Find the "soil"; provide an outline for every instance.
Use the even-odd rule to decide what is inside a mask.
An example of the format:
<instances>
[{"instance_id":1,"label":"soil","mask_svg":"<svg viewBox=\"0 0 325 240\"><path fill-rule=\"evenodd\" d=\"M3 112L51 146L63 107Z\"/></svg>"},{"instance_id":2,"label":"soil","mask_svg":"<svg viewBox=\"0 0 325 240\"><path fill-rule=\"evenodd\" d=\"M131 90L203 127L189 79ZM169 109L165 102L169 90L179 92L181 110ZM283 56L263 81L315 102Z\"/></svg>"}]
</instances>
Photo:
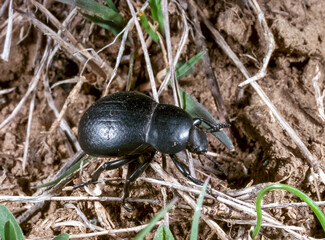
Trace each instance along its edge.
<instances>
[{"instance_id":1,"label":"soil","mask_svg":"<svg viewBox=\"0 0 325 240\"><path fill-rule=\"evenodd\" d=\"M228 177L222 181L212 174L212 187L225 193L261 183L278 182L290 185L299 189L318 202L324 198L324 184L312 177L311 167L298 148L253 88L247 86L240 100L238 84L246 80L240 71L214 41L209 31L202 24L202 30L207 42L212 67L217 79L231 125L229 133L236 149L232 152L211 136L209 151L218 153L217 161L222 162ZM298 1L292 0L260 0L259 4L274 35L276 46L267 69L267 76L257 81L280 113L298 135L320 164L324 166L324 120L320 115L320 110L325 110L317 103L314 79L318 67L321 75L317 83L320 93L325 95L324 67L325 49L325 0ZM35 106L32 116L26 170L22 170L22 164L32 93L27 99L12 120L0 130L0 195L31 196L42 192L31 187L48 182L76 151L70 140L60 131L48 132L56 118L47 101L43 83L45 76L44 70L35 91ZM52 238L61 233L77 234L93 232L86 226L59 226L59 222L76 221L83 222L77 211L66 204L73 204L81 210L89 221L104 229L120 229L134 227L145 224L162 208L162 204L140 203L130 203L134 211L130 214L117 202L72 201L49 201L32 216L20 223L26 238ZM0 123L9 117L24 96L40 63L46 44L46 38L23 16L14 25L9 62L0 60L0 90L14 88L12 92L0 96ZM200 7L214 26L221 34L249 71L253 75L261 68L265 54L266 44L261 28L252 10L240 1L206 1L201 3ZM105 89L104 79L88 68L84 75L87 80L70 104L64 118L76 135L79 120L85 110L102 95ZM305 206L265 210L284 225L297 226L305 228L301 234L312 237L325 237L320 224L310 209ZM74 37L87 48L98 50L115 39L111 33L91 23L79 12L71 23L70 30ZM206 71L201 60L195 67L195 71L181 80L179 85L208 109L214 117L218 114L206 75ZM83 66L63 47L56 54L48 73L51 86L60 81L78 76ZM170 227L175 239L189 239L193 211L181 198L177 207L170 211ZM163 201L161 186L147 182L142 179L132 184L131 197ZM79 181L86 181L105 159L98 159L83 169L82 176L76 176L57 196L89 196L83 189L71 191L71 187ZM224 216L209 216L214 219L231 239L246 239L251 225L224 222ZM135 58L133 77L136 81L133 90L150 92L144 59L142 54ZM182 19L176 6L171 3L170 14L172 42L175 53L182 34ZM299 202L298 198L288 192L276 190L269 193L263 198L263 204ZM52 96L59 112L76 83L69 83L52 88ZM112 82L109 92L124 91L129 70L129 61L123 61L117 73L121 80ZM149 49L153 71L157 73L165 68L160 45L153 43ZM262 227L259 239L293 239L292 235L278 228ZM102 196L122 197L124 180L109 182L102 190ZM45 7L62 22L71 9L60 3L47 2ZM114 67L120 43L108 48L99 54L109 67ZM193 38L192 29L180 60L187 61L198 52ZM18 219L34 203L19 203L3 202ZM219 239L206 223L200 221L200 239ZM126 178L127 167L103 173L100 178ZM212 173L207 170L211 163L204 159L205 165L196 164L197 177L202 180ZM131 231L110 236L93 237L88 239L132 239L136 232ZM44 15L30 6L32 15L56 31L56 27L49 23ZM131 16L126 1L117 1L117 6L126 20ZM172 91L168 89L160 98L160 102L173 103ZM186 184L183 178L168 161L168 173ZM6 30L4 23L1 27L0 49L3 49ZM21 11L27 11L24 1L16 1L14 8ZM143 176L160 179L152 169L148 168ZM178 193L166 187L168 202ZM131 34L136 45L140 47L135 28ZM185 1L181 3L185 10L191 6ZM155 234L153 230L146 238L151 240ZM127 45L125 56L130 54L131 48ZM161 155L157 155L154 160L161 163ZM5 15L0 17L0 23L8 19ZM27 38L16 44L25 33ZM253 204L255 198L244 200ZM141 6L142 2L137 2L137 7ZM214 205L209 200L206 204ZM145 14L151 15L148 9Z\"/></svg>"}]
</instances>

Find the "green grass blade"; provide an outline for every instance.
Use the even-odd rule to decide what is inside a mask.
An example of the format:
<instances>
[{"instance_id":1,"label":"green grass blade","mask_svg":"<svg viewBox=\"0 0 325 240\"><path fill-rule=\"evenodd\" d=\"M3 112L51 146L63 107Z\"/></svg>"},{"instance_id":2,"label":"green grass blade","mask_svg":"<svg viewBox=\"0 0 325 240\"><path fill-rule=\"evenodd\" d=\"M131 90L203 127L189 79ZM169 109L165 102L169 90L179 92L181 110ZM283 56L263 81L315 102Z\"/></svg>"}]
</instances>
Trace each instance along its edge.
<instances>
[{"instance_id":1,"label":"green grass blade","mask_svg":"<svg viewBox=\"0 0 325 240\"><path fill-rule=\"evenodd\" d=\"M41 188L53 186L59 182L64 178L73 173L79 169L82 162L85 164L89 162L93 157L85 155L84 157L83 157L77 162L72 166L64 173L59 177L50 182L34 187L37 188Z\"/></svg>"},{"instance_id":2,"label":"green grass blade","mask_svg":"<svg viewBox=\"0 0 325 240\"><path fill-rule=\"evenodd\" d=\"M174 238L170 230L166 225L162 224L161 224L157 230L154 237L154 240L174 240Z\"/></svg>"},{"instance_id":3,"label":"green grass blade","mask_svg":"<svg viewBox=\"0 0 325 240\"><path fill-rule=\"evenodd\" d=\"M65 233L64 233L62 234L61 234L55 237L53 240L69 240L69 234Z\"/></svg>"},{"instance_id":4,"label":"green grass blade","mask_svg":"<svg viewBox=\"0 0 325 240\"><path fill-rule=\"evenodd\" d=\"M205 54L205 53L206 52L202 51L196 55L190 59L190 60L183 64L179 67L176 67L176 71L175 72L177 79L179 79L188 74L192 71L193 67Z\"/></svg>"},{"instance_id":5,"label":"green grass blade","mask_svg":"<svg viewBox=\"0 0 325 240\"><path fill-rule=\"evenodd\" d=\"M159 220L174 206L177 200L178 199L174 199L163 209L159 211L157 215L152 219L150 221L148 224L148 226L136 235L135 240L141 240L145 238L147 234L151 231Z\"/></svg>"},{"instance_id":6,"label":"green grass blade","mask_svg":"<svg viewBox=\"0 0 325 240\"><path fill-rule=\"evenodd\" d=\"M114 3L112 0L105 0L109 7L117 13L119 13L119 12Z\"/></svg>"},{"instance_id":7,"label":"green grass blade","mask_svg":"<svg viewBox=\"0 0 325 240\"><path fill-rule=\"evenodd\" d=\"M109 7L106 6L100 3L93 0L57 0L57 1L74 6L76 6L80 8L91 12L105 20L110 21L119 26L124 27L125 23L121 15L117 12Z\"/></svg>"},{"instance_id":8,"label":"green grass blade","mask_svg":"<svg viewBox=\"0 0 325 240\"><path fill-rule=\"evenodd\" d=\"M291 186L283 184L272 184L268 186L267 186L260 191L257 197L256 202L257 221L256 226L252 234L252 238L256 237L261 227L262 221L262 216L261 203L264 195L269 191L275 189L279 189L286 190L294 194L309 205L309 206L313 211L317 217L321 224L324 231L325 233L325 217L323 213L319 207L318 207L314 201L305 194L299 190Z\"/></svg>"},{"instance_id":9,"label":"green grass blade","mask_svg":"<svg viewBox=\"0 0 325 240\"><path fill-rule=\"evenodd\" d=\"M183 109L187 112L194 118L202 118L206 119L214 124L220 123L218 121L213 118L213 117L206 108L205 108L198 102L181 88L179 88L180 95L182 103ZM202 58L205 53L204 50L193 57L187 62L185 63L181 66L176 68L176 77L179 78L188 74L193 68L196 63ZM220 131L211 133L222 143L228 148L232 150L234 149L234 145L230 139L224 131ZM207 128L208 126L207 125L203 123L203 127ZM170 83L169 81L169 85L171 85Z\"/></svg>"},{"instance_id":10,"label":"green grass blade","mask_svg":"<svg viewBox=\"0 0 325 240\"><path fill-rule=\"evenodd\" d=\"M107 21L99 17L90 15L88 14L82 13L82 15L86 17L89 20L93 22L102 28L106 29L112 32L114 35L115 36L121 32L123 28L123 27L118 26L115 24L109 21Z\"/></svg>"},{"instance_id":11,"label":"green grass blade","mask_svg":"<svg viewBox=\"0 0 325 240\"><path fill-rule=\"evenodd\" d=\"M184 110L189 113L192 117L193 118L203 118L215 124L219 123L218 121L214 119L207 109L206 109L198 102L192 97L183 90L183 89L179 88L179 90L183 107ZM225 132L221 130L221 131L210 133L212 134L222 143L228 148L232 150L234 147L233 143ZM202 124L203 127L208 128L207 124Z\"/></svg>"},{"instance_id":12,"label":"green grass blade","mask_svg":"<svg viewBox=\"0 0 325 240\"><path fill-rule=\"evenodd\" d=\"M0 205L0 239L10 239L11 240L11 238L8 238L9 234L11 236L16 236L16 239L20 240L24 240L25 239L22 231L20 227L15 218L5 205ZM14 235L12 231L14 231L15 233ZM13 226L14 230L12 230L12 228ZM10 232L5 232L8 231Z\"/></svg>"},{"instance_id":13,"label":"green grass blade","mask_svg":"<svg viewBox=\"0 0 325 240\"><path fill-rule=\"evenodd\" d=\"M12 220L8 220L5 224L4 229L4 240L17 240L18 238L17 239L17 234L13 224L11 221Z\"/></svg>"},{"instance_id":14,"label":"green grass blade","mask_svg":"<svg viewBox=\"0 0 325 240\"><path fill-rule=\"evenodd\" d=\"M163 34L164 34L164 27L163 16L161 8L161 1L159 0L149 0L149 3L153 20L159 23L159 32Z\"/></svg>"},{"instance_id":15,"label":"green grass blade","mask_svg":"<svg viewBox=\"0 0 325 240\"><path fill-rule=\"evenodd\" d=\"M157 35L150 26L147 19L145 14L143 13L145 12L139 11L139 15L141 22L142 25L145 30L152 39L157 43L159 42L159 39Z\"/></svg>"},{"instance_id":16,"label":"green grass blade","mask_svg":"<svg viewBox=\"0 0 325 240\"><path fill-rule=\"evenodd\" d=\"M199 196L197 200L197 205L194 213L193 218L191 229L191 231L190 240L197 240L198 238L199 221L203 203L204 197L206 193L207 186L210 179L210 175L206 180L203 186Z\"/></svg>"}]
</instances>

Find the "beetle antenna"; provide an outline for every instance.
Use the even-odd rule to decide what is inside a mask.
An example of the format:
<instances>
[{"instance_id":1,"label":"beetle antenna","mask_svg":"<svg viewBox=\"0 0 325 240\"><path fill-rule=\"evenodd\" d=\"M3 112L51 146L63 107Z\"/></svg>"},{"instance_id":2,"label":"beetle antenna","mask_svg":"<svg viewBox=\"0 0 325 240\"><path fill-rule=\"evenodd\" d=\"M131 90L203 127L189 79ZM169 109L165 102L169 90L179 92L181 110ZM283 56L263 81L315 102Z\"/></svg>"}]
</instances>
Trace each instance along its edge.
<instances>
[{"instance_id":1,"label":"beetle antenna","mask_svg":"<svg viewBox=\"0 0 325 240\"><path fill-rule=\"evenodd\" d=\"M208 133L215 132L219 131L224 128L230 128L231 126L230 124L226 123L219 123L215 125L212 125L214 126L208 129L207 130Z\"/></svg>"}]
</instances>

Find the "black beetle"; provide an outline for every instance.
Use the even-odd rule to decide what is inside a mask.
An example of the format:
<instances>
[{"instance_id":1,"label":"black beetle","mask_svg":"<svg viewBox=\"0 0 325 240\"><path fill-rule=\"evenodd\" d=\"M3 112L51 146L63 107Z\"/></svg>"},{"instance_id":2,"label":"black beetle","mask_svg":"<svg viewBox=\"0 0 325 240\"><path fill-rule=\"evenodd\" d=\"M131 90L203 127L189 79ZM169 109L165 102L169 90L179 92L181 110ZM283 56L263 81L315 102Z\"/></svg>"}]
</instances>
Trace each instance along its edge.
<instances>
[{"instance_id":1,"label":"black beetle","mask_svg":"<svg viewBox=\"0 0 325 240\"><path fill-rule=\"evenodd\" d=\"M202 122L206 123L210 127L207 132L219 131L222 128L229 127L228 124L222 123L215 125L204 119L197 118L193 119L187 112L180 108L172 105L157 103L151 98L143 94L135 92L119 92L105 97L97 101L85 112L80 121L78 131L80 145L84 152L92 156L103 157L125 157L114 161L107 162L100 167L94 174L91 180L76 187L80 187L97 181L101 173L105 170L111 170L120 167L137 159L143 154L150 154L141 164L126 180L124 187L124 194L122 198L122 205L126 210L131 211L131 209L125 205L125 200L129 195L129 187L130 183L136 180L145 170L154 156L156 151L169 155L180 172L187 178L196 184L203 185L203 183L190 175L190 172L187 166L177 158L175 154L183 150L188 149L191 153L203 154L207 151L208 145L208 141L206 133L199 127Z\"/></svg>"}]
</instances>

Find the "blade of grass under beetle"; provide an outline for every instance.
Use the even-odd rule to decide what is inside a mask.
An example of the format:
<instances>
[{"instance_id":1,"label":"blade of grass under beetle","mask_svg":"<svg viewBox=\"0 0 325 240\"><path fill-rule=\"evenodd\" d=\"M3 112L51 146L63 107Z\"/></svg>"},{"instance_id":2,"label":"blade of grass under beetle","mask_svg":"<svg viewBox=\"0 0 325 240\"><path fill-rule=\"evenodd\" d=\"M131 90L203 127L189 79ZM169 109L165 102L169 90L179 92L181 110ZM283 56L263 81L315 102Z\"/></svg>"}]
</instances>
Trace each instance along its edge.
<instances>
[{"instance_id":1,"label":"blade of grass under beetle","mask_svg":"<svg viewBox=\"0 0 325 240\"><path fill-rule=\"evenodd\" d=\"M158 212L156 216L152 219L151 219L146 228L145 228L140 232L136 235L135 240L141 240L145 238L147 234L151 231L159 220L174 206L178 199L176 198L175 198L163 209Z\"/></svg>"},{"instance_id":2,"label":"blade of grass under beetle","mask_svg":"<svg viewBox=\"0 0 325 240\"><path fill-rule=\"evenodd\" d=\"M192 223L191 230L190 240L197 240L198 238L198 236L199 220L202 208L204 197L206 193L207 186L210 179L210 175L206 180L203 186L199 196L197 200L197 205L194 212L193 219Z\"/></svg>"},{"instance_id":3,"label":"blade of grass under beetle","mask_svg":"<svg viewBox=\"0 0 325 240\"><path fill-rule=\"evenodd\" d=\"M64 178L73 173L79 169L82 162L83 162L83 166L84 165L90 161L93 157L85 155L86 156L84 156L74 164L58 177L52 181L49 182L35 187L33 188L40 188L49 187L54 185L61 181Z\"/></svg>"},{"instance_id":4,"label":"blade of grass under beetle","mask_svg":"<svg viewBox=\"0 0 325 240\"><path fill-rule=\"evenodd\" d=\"M162 223L157 230L154 237L154 240L174 240L174 238L170 230L167 226Z\"/></svg>"},{"instance_id":5,"label":"blade of grass under beetle","mask_svg":"<svg viewBox=\"0 0 325 240\"><path fill-rule=\"evenodd\" d=\"M121 15L114 10L100 3L93 0L58 0L56 1L74 6L76 6L82 9L92 12L99 17L112 22L121 27L125 25L125 23Z\"/></svg>"},{"instance_id":6,"label":"blade of grass under beetle","mask_svg":"<svg viewBox=\"0 0 325 240\"><path fill-rule=\"evenodd\" d=\"M153 20L159 23L159 32L162 34L164 34L164 27L163 16L161 8L161 1L159 0L149 0L149 3Z\"/></svg>"},{"instance_id":7,"label":"blade of grass under beetle","mask_svg":"<svg viewBox=\"0 0 325 240\"><path fill-rule=\"evenodd\" d=\"M159 39L157 35L150 26L146 17L144 13L145 12L139 11L138 14L140 18L141 24L145 30L153 40L157 43L159 42Z\"/></svg>"},{"instance_id":8,"label":"blade of grass under beetle","mask_svg":"<svg viewBox=\"0 0 325 240\"><path fill-rule=\"evenodd\" d=\"M179 88L179 91L181 98L183 109L187 112L193 117L191 118L203 118L215 124L219 123L218 121L214 119L212 115L198 102L181 88ZM213 135L222 143L228 148L232 150L233 148L234 150L234 146L232 142L228 136L224 131L221 130L217 132L212 132ZM201 125L206 128L208 128L208 126L204 123Z\"/></svg>"},{"instance_id":9,"label":"blade of grass under beetle","mask_svg":"<svg viewBox=\"0 0 325 240\"><path fill-rule=\"evenodd\" d=\"M7 231L5 228L5 226L9 220L11 223L14 229L16 237L16 239L20 240L24 240L25 239L22 231L20 227L15 218L5 205L0 205L0 238L2 239L6 239L5 235L5 231ZM7 224L6 228L10 228L9 229L11 233L11 226L8 226Z\"/></svg>"}]
</instances>

